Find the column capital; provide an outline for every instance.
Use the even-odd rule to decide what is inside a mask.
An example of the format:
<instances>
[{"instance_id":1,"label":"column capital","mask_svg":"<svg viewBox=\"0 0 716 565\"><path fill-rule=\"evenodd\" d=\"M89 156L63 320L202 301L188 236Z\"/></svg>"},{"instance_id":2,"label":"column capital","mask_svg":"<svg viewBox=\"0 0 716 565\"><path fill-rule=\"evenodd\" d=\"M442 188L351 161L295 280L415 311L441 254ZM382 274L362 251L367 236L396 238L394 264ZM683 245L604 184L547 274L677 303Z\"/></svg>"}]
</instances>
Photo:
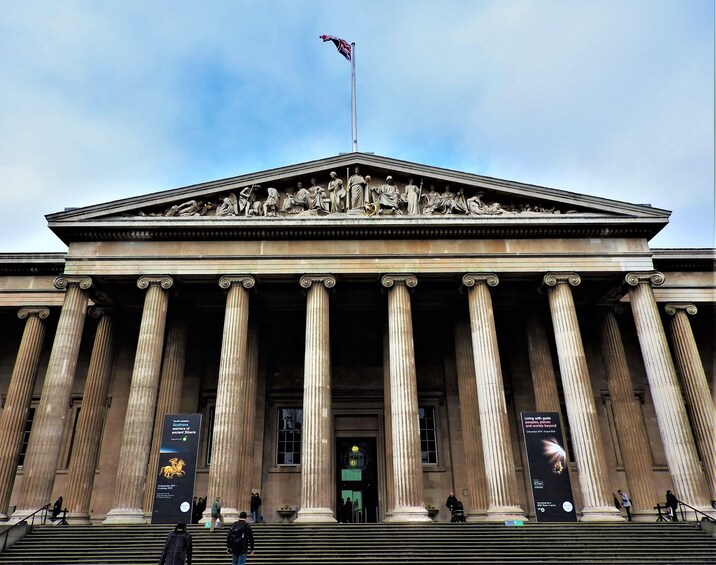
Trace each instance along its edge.
<instances>
[{"instance_id":1,"label":"column capital","mask_svg":"<svg viewBox=\"0 0 716 565\"><path fill-rule=\"evenodd\" d=\"M543 278L543 284L550 287L553 287L559 284L568 284L575 287L581 283L581 278L577 273L571 272L547 272Z\"/></svg>"},{"instance_id":2,"label":"column capital","mask_svg":"<svg viewBox=\"0 0 716 565\"><path fill-rule=\"evenodd\" d=\"M254 277L250 275L229 275L221 277L218 284L223 289L228 289L234 285L242 285L246 289L250 289L254 287L256 282Z\"/></svg>"},{"instance_id":3,"label":"column capital","mask_svg":"<svg viewBox=\"0 0 716 565\"><path fill-rule=\"evenodd\" d=\"M658 286L664 283L665 279L664 274L658 271L650 271L646 272L630 272L625 277L625 284L635 287L640 284L649 284L653 286Z\"/></svg>"},{"instance_id":4,"label":"column capital","mask_svg":"<svg viewBox=\"0 0 716 565\"><path fill-rule=\"evenodd\" d=\"M468 287L472 287L478 284L486 284L493 287L499 285L499 279L497 275L493 273L466 273L462 278L462 284Z\"/></svg>"},{"instance_id":5,"label":"column capital","mask_svg":"<svg viewBox=\"0 0 716 565\"><path fill-rule=\"evenodd\" d=\"M166 290L170 289L173 285L174 282L171 276L165 275L146 275L140 277L137 281L138 288L145 290L151 286L159 285L162 289Z\"/></svg>"},{"instance_id":6,"label":"column capital","mask_svg":"<svg viewBox=\"0 0 716 565\"><path fill-rule=\"evenodd\" d=\"M622 315L626 313L627 309L626 305L622 303L606 302L597 304L598 311L603 314L612 313L610 314Z\"/></svg>"},{"instance_id":7,"label":"column capital","mask_svg":"<svg viewBox=\"0 0 716 565\"><path fill-rule=\"evenodd\" d=\"M697 307L691 303L669 303L664 306L665 312L670 315L676 315L676 312L683 311L687 314L692 315L696 315L698 311Z\"/></svg>"},{"instance_id":8,"label":"column capital","mask_svg":"<svg viewBox=\"0 0 716 565\"><path fill-rule=\"evenodd\" d=\"M31 316L36 316L41 319L45 319L49 317L50 311L48 307L24 307L19 309L17 315L19 319L25 319Z\"/></svg>"},{"instance_id":9,"label":"column capital","mask_svg":"<svg viewBox=\"0 0 716 565\"><path fill-rule=\"evenodd\" d=\"M386 288L390 288L397 284L412 288L417 286L418 280L416 276L412 274L386 274L381 277L381 282L382 286Z\"/></svg>"},{"instance_id":10,"label":"column capital","mask_svg":"<svg viewBox=\"0 0 716 565\"><path fill-rule=\"evenodd\" d=\"M99 319L110 314L111 308L94 306L88 309L88 315L95 319Z\"/></svg>"},{"instance_id":11,"label":"column capital","mask_svg":"<svg viewBox=\"0 0 716 565\"><path fill-rule=\"evenodd\" d=\"M310 274L301 276L299 283L302 288L308 289L315 285L322 285L328 288L333 288L336 284L336 279L333 275L327 274Z\"/></svg>"},{"instance_id":12,"label":"column capital","mask_svg":"<svg viewBox=\"0 0 716 565\"><path fill-rule=\"evenodd\" d=\"M54 279L53 283L56 288L60 290L65 290L71 285L78 285L83 290L88 290L93 286L93 282L90 277L82 276L78 276L60 275Z\"/></svg>"}]
</instances>

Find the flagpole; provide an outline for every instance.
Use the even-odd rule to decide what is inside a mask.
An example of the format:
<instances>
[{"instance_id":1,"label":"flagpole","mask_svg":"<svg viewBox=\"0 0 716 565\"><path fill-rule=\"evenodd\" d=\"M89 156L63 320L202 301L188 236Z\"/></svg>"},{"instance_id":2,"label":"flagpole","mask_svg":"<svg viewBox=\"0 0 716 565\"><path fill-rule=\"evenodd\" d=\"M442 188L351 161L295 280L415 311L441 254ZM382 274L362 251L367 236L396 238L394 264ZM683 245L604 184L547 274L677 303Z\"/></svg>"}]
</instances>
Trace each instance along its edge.
<instances>
[{"instance_id":1,"label":"flagpole","mask_svg":"<svg viewBox=\"0 0 716 565\"><path fill-rule=\"evenodd\" d=\"M351 43L351 65L352 69L351 84L351 111L352 125L352 152L358 152L357 141L357 128L356 105L356 88L355 65L355 43Z\"/></svg>"}]
</instances>

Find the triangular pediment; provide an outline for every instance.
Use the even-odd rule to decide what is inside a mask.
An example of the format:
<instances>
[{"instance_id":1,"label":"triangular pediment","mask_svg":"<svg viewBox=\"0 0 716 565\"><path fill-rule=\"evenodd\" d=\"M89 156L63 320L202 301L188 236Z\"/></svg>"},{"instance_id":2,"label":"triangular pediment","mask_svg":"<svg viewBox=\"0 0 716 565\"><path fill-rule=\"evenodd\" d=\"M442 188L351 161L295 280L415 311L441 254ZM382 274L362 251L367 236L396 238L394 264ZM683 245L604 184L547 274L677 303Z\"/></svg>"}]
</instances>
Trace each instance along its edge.
<instances>
[{"instance_id":1,"label":"triangular pediment","mask_svg":"<svg viewBox=\"0 0 716 565\"><path fill-rule=\"evenodd\" d=\"M81 232L87 237L95 230L145 229L158 238L172 227L191 226L196 230L217 232L212 237L222 237L229 227L234 235L252 232L261 225L267 230L293 225L300 232L308 226L332 226L339 231L350 226L349 232L377 225L411 226L476 227L490 225L494 228L546 225L602 225L614 228L622 224L642 225L648 238L666 224L670 212L645 206L407 162L365 153L351 153L329 158L66 211L46 216L50 226L64 241L75 240Z\"/></svg>"}]
</instances>

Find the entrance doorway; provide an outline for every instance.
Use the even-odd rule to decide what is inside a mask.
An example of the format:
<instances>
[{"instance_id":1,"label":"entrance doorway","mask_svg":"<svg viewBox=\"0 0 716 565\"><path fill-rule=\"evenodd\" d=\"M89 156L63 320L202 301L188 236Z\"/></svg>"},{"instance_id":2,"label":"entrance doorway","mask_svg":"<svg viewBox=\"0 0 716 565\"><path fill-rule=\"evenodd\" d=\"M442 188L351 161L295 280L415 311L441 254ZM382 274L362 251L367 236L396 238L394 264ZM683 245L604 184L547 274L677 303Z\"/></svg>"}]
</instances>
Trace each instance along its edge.
<instances>
[{"instance_id":1,"label":"entrance doorway","mask_svg":"<svg viewBox=\"0 0 716 565\"><path fill-rule=\"evenodd\" d=\"M336 438L337 499L339 506L342 499L346 504L350 498L350 508L347 503L343 509L339 508L337 513L339 522L378 522L378 493L376 439L371 437L359 438Z\"/></svg>"}]
</instances>

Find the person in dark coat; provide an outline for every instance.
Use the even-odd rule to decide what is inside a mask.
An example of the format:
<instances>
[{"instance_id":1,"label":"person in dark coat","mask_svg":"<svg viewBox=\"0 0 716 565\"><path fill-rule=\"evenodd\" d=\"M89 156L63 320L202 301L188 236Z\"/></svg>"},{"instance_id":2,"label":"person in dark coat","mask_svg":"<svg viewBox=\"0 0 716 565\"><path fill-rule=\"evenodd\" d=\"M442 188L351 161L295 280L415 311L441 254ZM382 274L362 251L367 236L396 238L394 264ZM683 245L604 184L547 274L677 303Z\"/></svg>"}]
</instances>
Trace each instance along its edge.
<instances>
[{"instance_id":1,"label":"person in dark coat","mask_svg":"<svg viewBox=\"0 0 716 565\"><path fill-rule=\"evenodd\" d=\"M251 528L247 521L247 513L242 511L239 515L239 520L232 525L227 535L227 552L232 555L232 565L245 565L247 557L254 554L255 549L253 533Z\"/></svg>"},{"instance_id":2,"label":"person in dark coat","mask_svg":"<svg viewBox=\"0 0 716 565\"><path fill-rule=\"evenodd\" d=\"M669 515L673 521L678 521L677 511L679 502L671 490L667 490L666 495L666 505L669 511Z\"/></svg>"},{"instance_id":3,"label":"person in dark coat","mask_svg":"<svg viewBox=\"0 0 716 565\"><path fill-rule=\"evenodd\" d=\"M262 501L258 492L252 494L250 505L250 510L252 515L252 519L253 523L258 523L260 516L260 509Z\"/></svg>"},{"instance_id":4,"label":"person in dark coat","mask_svg":"<svg viewBox=\"0 0 716 565\"><path fill-rule=\"evenodd\" d=\"M448 509L452 512L457 506L459 501L458 500L455 496L453 492L450 492L448 497L446 501L446 505Z\"/></svg>"},{"instance_id":5,"label":"person in dark coat","mask_svg":"<svg viewBox=\"0 0 716 565\"><path fill-rule=\"evenodd\" d=\"M185 522L179 522L175 527L173 531L168 534L160 561L158 565L192 565L192 537L187 531Z\"/></svg>"},{"instance_id":6,"label":"person in dark coat","mask_svg":"<svg viewBox=\"0 0 716 565\"><path fill-rule=\"evenodd\" d=\"M59 516L62 511L63 498L61 495L55 502L53 506L53 509L51 517L51 521L53 521Z\"/></svg>"}]
</instances>

